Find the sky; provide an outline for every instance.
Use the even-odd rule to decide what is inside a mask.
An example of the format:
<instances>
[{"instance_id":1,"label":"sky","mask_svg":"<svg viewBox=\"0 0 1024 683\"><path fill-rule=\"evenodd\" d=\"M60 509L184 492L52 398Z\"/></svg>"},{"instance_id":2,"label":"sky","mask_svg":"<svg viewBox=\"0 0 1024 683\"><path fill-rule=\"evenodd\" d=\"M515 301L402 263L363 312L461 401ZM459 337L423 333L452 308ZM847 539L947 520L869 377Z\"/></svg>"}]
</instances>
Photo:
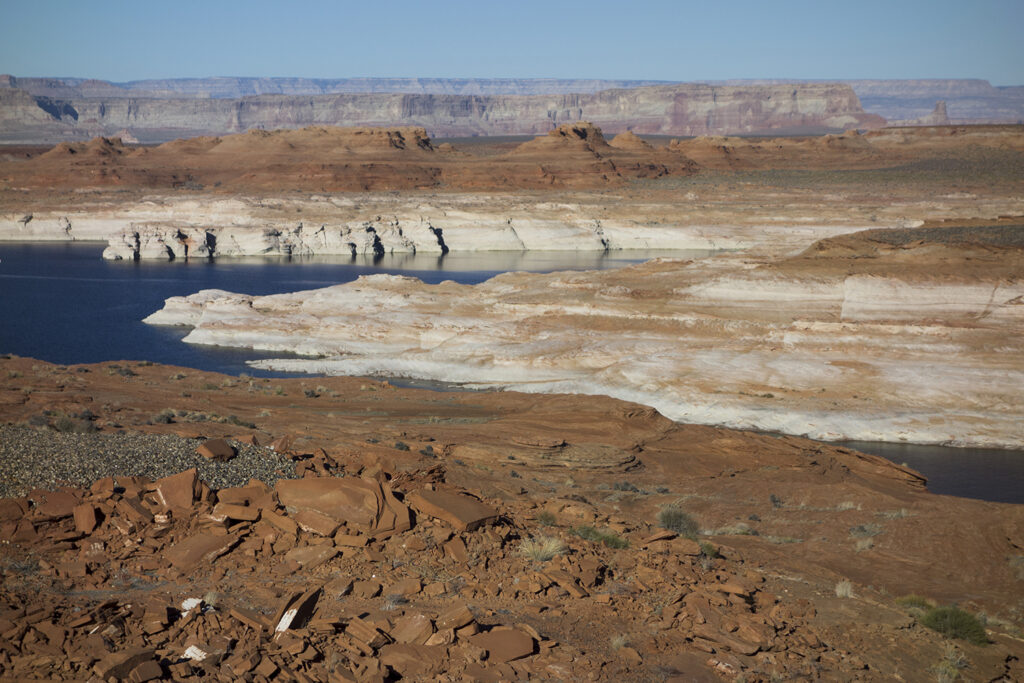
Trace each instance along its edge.
<instances>
[{"instance_id":1,"label":"sky","mask_svg":"<svg viewBox=\"0 0 1024 683\"><path fill-rule=\"evenodd\" d=\"M749 78L835 79L888 78L983 78L997 85L1024 85L1024 0L862 0L855 2L784 0L634 0L630 2L551 0L416 2L409 0L293 0L289 2L218 0L0 0L0 72L21 76L86 77L120 82L139 79L219 76L548 78L587 78L689 81Z\"/></svg>"}]
</instances>

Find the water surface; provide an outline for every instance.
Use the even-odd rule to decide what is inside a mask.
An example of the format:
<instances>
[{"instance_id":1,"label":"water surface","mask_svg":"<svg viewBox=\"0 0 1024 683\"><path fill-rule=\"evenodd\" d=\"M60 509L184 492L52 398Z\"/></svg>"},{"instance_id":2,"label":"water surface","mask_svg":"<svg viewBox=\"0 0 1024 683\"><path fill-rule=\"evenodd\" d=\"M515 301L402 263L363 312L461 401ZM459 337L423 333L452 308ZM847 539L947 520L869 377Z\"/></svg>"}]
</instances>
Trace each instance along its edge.
<instances>
[{"instance_id":1,"label":"water surface","mask_svg":"<svg viewBox=\"0 0 1024 683\"><path fill-rule=\"evenodd\" d=\"M222 258L217 260L135 261L105 261L100 257L106 243L90 242L50 243L0 243L0 351L61 364L90 363L121 360L145 360L231 374L278 376L285 374L255 370L246 365L245 360L280 357L285 354L184 344L181 340L189 329L146 325L140 320L162 307L165 299L212 288L254 295L265 295L331 286L376 273L410 275L432 284L447 280L474 285L506 271L544 272L616 268L661 256L696 258L711 255L710 251L537 252L485 252L420 255L404 254L358 257L339 256Z\"/></svg>"},{"instance_id":2,"label":"water surface","mask_svg":"<svg viewBox=\"0 0 1024 683\"><path fill-rule=\"evenodd\" d=\"M927 489L933 493L980 499L997 502L1024 504L1024 452L1011 450L974 448L957 448L899 443L850 441L836 444L883 457L895 463L905 465L921 473L928 478Z\"/></svg>"}]
</instances>

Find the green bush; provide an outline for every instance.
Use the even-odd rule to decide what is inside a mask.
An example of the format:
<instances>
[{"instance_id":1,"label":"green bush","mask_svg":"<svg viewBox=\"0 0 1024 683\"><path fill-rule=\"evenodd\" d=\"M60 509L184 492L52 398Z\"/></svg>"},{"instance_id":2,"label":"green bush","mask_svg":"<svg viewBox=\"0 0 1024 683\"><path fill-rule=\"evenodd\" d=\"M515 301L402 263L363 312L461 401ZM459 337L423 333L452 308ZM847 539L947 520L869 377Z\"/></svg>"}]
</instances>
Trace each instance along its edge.
<instances>
[{"instance_id":1,"label":"green bush","mask_svg":"<svg viewBox=\"0 0 1024 683\"><path fill-rule=\"evenodd\" d=\"M980 646L989 643L984 626L975 616L955 606L931 608L920 617L921 624L948 637L961 639Z\"/></svg>"},{"instance_id":2,"label":"green bush","mask_svg":"<svg viewBox=\"0 0 1024 683\"><path fill-rule=\"evenodd\" d=\"M684 511L674 506L670 506L662 509L659 513L658 518L658 522L661 527L669 530L691 539L696 538L698 530L698 524L691 516Z\"/></svg>"},{"instance_id":3,"label":"green bush","mask_svg":"<svg viewBox=\"0 0 1024 683\"><path fill-rule=\"evenodd\" d=\"M911 609L915 609L925 611L935 607L935 603L928 599L922 596L914 594L910 594L898 598L894 601L899 605Z\"/></svg>"},{"instance_id":4,"label":"green bush","mask_svg":"<svg viewBox=\"0 0 1024 683\"><path fill-rule=\"evenodd\" d=\"M721 558L721 555L717 548L711 544L706 542L700 542L699 545L702 556L711 559Z\"/></svg>"}]
</instances>

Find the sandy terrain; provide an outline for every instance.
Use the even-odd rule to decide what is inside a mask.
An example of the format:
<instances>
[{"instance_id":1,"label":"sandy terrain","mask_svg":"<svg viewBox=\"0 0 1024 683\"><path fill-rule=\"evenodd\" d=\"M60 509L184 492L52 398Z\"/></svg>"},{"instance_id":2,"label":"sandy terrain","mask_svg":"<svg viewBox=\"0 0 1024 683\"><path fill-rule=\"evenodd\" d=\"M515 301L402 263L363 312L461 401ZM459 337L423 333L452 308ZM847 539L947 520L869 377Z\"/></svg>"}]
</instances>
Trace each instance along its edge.
<instances>
[{"instance_id":1,"label":"sandy terrain","mask_svg":"<svg viewBox=\"0 0 1024 683\"><path fill-rule=\"evenodd\" d=\"M47 151L11 150L0 163L2 239L105 239L110 258L176 258L258 253L442 250L474 251L516 237L519 249L702 245L731 250L696 261L661 260L616 271L504 275L473 287L377 276L334 288L266 297L211 291L169 301L151 322L192 325L189 342L307 351L309 367L358 374L374 371L505 385L536 392L433 393L343 376L260 381L125 361L69 369L27 359L0 359L0 418L8 498L1 500L0 673L12 677L145 680L213 675L246 680L789 680L1021 680L1022 507L931 495L921 475L885 460L794 436L772 436L720 426L756 426L793 434L1022 446L1024 138L1020 127L926 128L792 140L619 138L611 144L582 124L521 145L436 147L417 132L292 131L129 148L101 140ZM976 645L926 628L936 605L953 605L987 616ZM223 470L211 469L194 440L147 447L146 434L238 438L233 449L212 440L201 445ZM272 442L276 448L246 487L234 486L243 466ZM665 510L686 512L696 523L663 525ZM88 464L54 473L69 451ZM92 452L110 453L119 471L104 470ZM552 544L551 558L530 548L530 540ZM190 597L206 599L207 609L182 605Z\"/></svg>"},{"instance_id":2,"label":"sandy terrain","mask_svg":"<svg viewBox=\"0 0 1024 683\"><path fill-rule=\"evenodd\" d=\"M0 530L10 542L2 564L5 638L0 664L9 675L81 678L91 672L119 677L148 661L150 674L183 677L214 671L236 677L258 669L263 679L376 680L397 674L417 680L736 680L808 679L819 680L930 680L952 660L972 679L1013 680L1022 676L1020 577L1022 507L927 494L921 476L878 458L805 440L673 423L642 406L606 398L488 393L441 394L351 378L252 380L133 362L63 368L27 359L0 360L0 419L29 428L3 434L21 449L22 463L6 463L28 497L0 500ZM117 472L123 490L77 480L57 495L36 488L55 429L64 440L89 444L118 432L274 441L322 502L296 502L288 484L210 490L159 466L160 450L141 451L138 466ZM412 528L367 526L355 508L339 518L322 496L342 486L367 486L369 481L400 497L388 509L415 511ZM988 646L950 640L921 625L926 610L896 600L911 593L988 615ZM681 509L696 520L696 542L658 527L661 509ZM280 626L287 604L308 599L295 626ZM203 598L216 609L182 617L184 599ZM526 543L532 538L565 548L546 560ZM151 478L123 477L146 470Z\"/></svg>"}]
</instances>

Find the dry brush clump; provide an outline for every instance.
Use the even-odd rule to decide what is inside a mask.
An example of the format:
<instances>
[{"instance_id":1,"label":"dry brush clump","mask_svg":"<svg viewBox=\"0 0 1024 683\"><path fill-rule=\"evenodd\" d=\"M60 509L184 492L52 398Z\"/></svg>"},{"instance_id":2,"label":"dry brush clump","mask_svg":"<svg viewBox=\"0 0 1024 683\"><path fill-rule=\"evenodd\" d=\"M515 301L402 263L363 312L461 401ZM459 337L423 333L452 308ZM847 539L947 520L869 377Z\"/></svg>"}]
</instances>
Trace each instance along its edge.
<instances>
[{"instance_id":1,"label":"dry brush clump","mask_svg":"<svg viewBox=\"0 0 1024 683\"><path fill-rule=\"evenodd\" d=\"M520 543L519 550L519 554L536 562L545 562L550 560L557 556L565 553L567 549L565 544L559 538L551 536L540 536L526 539Z\"/></svg>"}]
</instances>

